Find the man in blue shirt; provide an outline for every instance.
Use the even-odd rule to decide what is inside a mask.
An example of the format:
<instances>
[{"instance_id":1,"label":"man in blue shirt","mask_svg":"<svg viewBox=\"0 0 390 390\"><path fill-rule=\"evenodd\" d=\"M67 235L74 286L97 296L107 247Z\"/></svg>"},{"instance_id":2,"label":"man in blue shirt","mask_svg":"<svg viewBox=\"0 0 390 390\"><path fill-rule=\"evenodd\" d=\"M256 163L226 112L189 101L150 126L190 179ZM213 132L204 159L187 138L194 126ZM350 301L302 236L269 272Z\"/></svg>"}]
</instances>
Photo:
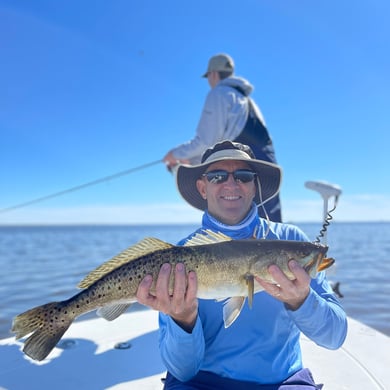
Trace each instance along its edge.
<instances>
[{"instance_id":1,"label":"man in blue shirt","mask_svg":"<svg viewBox=\"0 0 390 390\"><path fill-rule=\"evenodd\" d=\"M255 278L264 290L254 295L252 309L245 304L237 320L228 328L224 327L222 313L223 302L197 298L197 277L194 271L186 272L182 263L176 266L173 294L169 293L170 264L163 265L156 282L156 294L151 294L152 277L148 276L141 282L137 295L138 301L160 312L160 353L168 371L165 389L284 389L320 389L322 385L316 385L309 370L303 367L299 338L301 332L319 345L329 349L337 349L343 344L347 331L347 322L345 314L327 281L324 272L320 272L314 280L296 261L290 260L289 267L296 279L290 281L276 264L268 268L276 284ZM180 165L177 172L177 183L180 193L189 204L204 211L201 228L178 244L183 244L196 233L206 229L223 233L235 239L257 238L262 239L309 241L306 235L298 228L292 225L267 221L259 217L257 208L277 194L280 186L281 170L277 165L256 159L248 146L224 140L205 152L201 164L192 166Z\"/></svg>"}]
</instances>

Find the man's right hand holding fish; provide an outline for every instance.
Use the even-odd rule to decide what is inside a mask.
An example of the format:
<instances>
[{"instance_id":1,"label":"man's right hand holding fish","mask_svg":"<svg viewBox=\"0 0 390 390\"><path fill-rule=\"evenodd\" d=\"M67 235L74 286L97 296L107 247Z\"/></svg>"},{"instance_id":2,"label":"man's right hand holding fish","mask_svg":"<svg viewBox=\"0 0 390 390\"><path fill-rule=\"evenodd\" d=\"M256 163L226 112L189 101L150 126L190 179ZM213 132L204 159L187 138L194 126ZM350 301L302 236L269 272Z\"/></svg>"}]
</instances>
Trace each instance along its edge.
<instances>
[{"instance_id":1,"label":"man's right hand holding fish","mask_svg":"<svg viewBox=\"0 0 390 390\"><path fill-rule=\"evenodd\" d=\"M169 263L165 263L161 268L156 282L155 293L151 295L150 290L152 286L153 280L151 275L146 276L140 284L137 294L137 298L138 302L143 304L170 316L177 324L187 332L191 332L195 324L198 313L197 284L197 279L195 271L190 271L187 277L184 263L178 263L174 270L174 279L175 281L172 295L170 294L169 287L172 267Z\"/></svg>"}]
</instances>

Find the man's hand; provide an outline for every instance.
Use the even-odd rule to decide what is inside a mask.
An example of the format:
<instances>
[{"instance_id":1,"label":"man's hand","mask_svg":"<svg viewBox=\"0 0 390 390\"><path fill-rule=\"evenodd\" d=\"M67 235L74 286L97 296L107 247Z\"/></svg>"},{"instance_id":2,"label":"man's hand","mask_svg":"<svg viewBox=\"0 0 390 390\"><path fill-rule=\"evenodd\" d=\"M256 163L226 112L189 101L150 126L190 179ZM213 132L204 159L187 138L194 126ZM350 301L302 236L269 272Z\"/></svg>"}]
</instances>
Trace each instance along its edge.
<instances>
[{"instance_id":1,"label":"man's hand","mask_svg":"<svg viewBox=\"0 0 390 390\"><path fill-rule=\"evenodd\" d=\"M172 151L170 151L164 156L163 160L166 165L168 170L171 171L176 165L181 164L188 164L190 163L189 160L185 159L178 159L173 155Z\"/></svg>"},{"instance_id":2,"label":"man's hand","mask_svg":"<svg viewBox=\"0 0 390 390\"><path fill-rule=\"evenodd\" d=\"M171 316L174 321L187 332L191 332L196 322L198 310L198 301L196 297L197 289L197 280L196 273L192 271L187 274L184 265L181 263L176 264L174 277L175 281L171 295L169 289L169 284L171 273L171 265L165 262L161 268L156 282L155 295L151 294L151 288L153 283L153 279L151 275L147 275L141 282L137 291L137 301L142 304Z\"/></svg>"},{"instance_id":3,"label":"man's hand","mask_svg":"<svg viewBox=\"0 0 390 390\"><path fill-rule=\"evenodd\" d=\"M294 260L290 260L288 265L290 270L294 275L296 279L291 281L278 266L274 265L269 266L268 270L276 283L276 284L267 282L255 276L256 281L271 295L277 299L285 303L290 310L297 310L303 303L309 294L310 290L310 283L311 279L308 273L301 266L301 265Z\"/></svg>"}]
</instances>

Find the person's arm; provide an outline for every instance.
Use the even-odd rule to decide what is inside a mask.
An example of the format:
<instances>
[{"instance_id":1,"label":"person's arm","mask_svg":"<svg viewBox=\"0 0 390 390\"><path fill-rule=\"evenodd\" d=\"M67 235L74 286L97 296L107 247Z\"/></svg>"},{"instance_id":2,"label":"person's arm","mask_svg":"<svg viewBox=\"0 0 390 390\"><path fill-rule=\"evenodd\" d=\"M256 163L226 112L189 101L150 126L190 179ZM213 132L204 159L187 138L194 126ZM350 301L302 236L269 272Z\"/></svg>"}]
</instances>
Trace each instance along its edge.
<instances>
[{"instance_id":1,"label":"person's arm","mask_svg":"<svg viewBox=\"0 0 390 390\"><path fill-rule=\"evenodd\" d=\"M200 119L193 139L178 146L169 151L163 159L170 168L177 164L177 161L181 162L187 160L187 161L202 155L205 150L216 143L224 139L224 133L227 122L228 107L224 97L217 88L213 88L209 93L206 99Z\"/></svg>"},{"instance_id":2,"label":"person's arm","mask_svg":"<svg viewBox=\"0 0 390 390\"><path fill-rule=\"evenodd\" d=\"M346 315L326 280L324 272L319 273L315 279L311 279L307 272L295 260L289 261L289 267L296 279L292 280L288 279L281 269L275 265L269 266L269 271L276 284L266 282L256 277L258 282L266 291L277 299L283 302L290 317L296 325L306 336L319 345L329 349L337 349L342 345L345 339L347 331L347 322Z\"/></svg>"},{"instance_id":3,"label":"person's arm","mask_svg":"<svg viewBox=\"0 0 390 390\"><path fill-rule=\"evenodd\" d=\"M196 375L201 365L204 356L205 344L201 322L198 316L195 325L190 333L181 328L170 316L160 313L159 316L159 345L161 358L168 371L180 381L187 381Z\"/></svg>"},{"instance_id":4,"label":"person's arm","mask_svg":"<svg viewBox=\"0 0 390 390\"><path fill-rule=\"evenodd\" d=\"M138 302L160 312L160 353L167 368L174 376L183 381L188 380L197 373L204 354L204 342L202 326L198 317L197 282L196 273L192 271L187 274L184 265L180 263L176 265L174 273L175 283L171 292L169 288L171 273L171 265L167 263L162 266L156 281L155 294L151 291L153 280L151 275L146 276L140 283L137 293Z\"/></svg>"},{"instance_id":5,"label":"person's arm","mask_svg":"<svg viewBox=\"0 0 390 390\"><path fill-rule=\"evenodd\" d=\"M309 294L301 306L296 310L288 310L289 315L293 320L297 326L306 336L319 345L329 349L338 349L343 343L347 334L347 320L346 315L338 300L335 296L325 277L325 273L321 272L316 279L312 280Z\"/></svg>"},{"instance_id":6,"label":"person's arm","mask_svg":"<svg viewBox=\"0 0 390 390\"><path fill-rule=\"evenodd\" d=\"M294 311L289 309L288 313L298 327L306 336L319 345L329 349L337 349L342 345L346 338L348 326L346 314L339 301L336 297L326 278L326 272L320 272L315 279L310 279L310 288L308 296L299 308ZM300 239L298 234L294 239Z\"/></svg>"}]
</instances>

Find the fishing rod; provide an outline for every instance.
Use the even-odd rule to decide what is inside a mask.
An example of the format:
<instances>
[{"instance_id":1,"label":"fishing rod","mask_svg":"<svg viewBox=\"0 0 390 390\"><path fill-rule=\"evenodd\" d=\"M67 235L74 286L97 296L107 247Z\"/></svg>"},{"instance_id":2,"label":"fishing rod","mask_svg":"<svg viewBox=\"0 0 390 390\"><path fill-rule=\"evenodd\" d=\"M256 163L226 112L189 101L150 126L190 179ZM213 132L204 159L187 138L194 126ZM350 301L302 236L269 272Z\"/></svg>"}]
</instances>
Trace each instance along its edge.
<instances>
[{"instance_id":1,"label":"fishing rod","mask_svg":"<svg viewBox=\"0 0 390 390\"><path fill-rule=\"evenodd\" d=\"M98 179L79 185L57 192L15 205L1 209L0 208L0 213L4 213L13 210L21 208L44 201L50 199L61 196L68 193L77 191L84 188L91 186L123 176L130 174L134 172L148 168L159 163L163 162L162 159L151 162L129 169L107 176Z\"/></svg>"},{"instance_id":2,"label":"fishing rod","mask_svg":"<svg viewBox=\"0 0 390 390\"><path fill-rule=\"evenodd\" d=\"M319 192L323 199L323 225L319 235L315 241L319 242L322 236L325 246L327 242L326 232L327 234L327 227L332 219L331 213L336 209L338 198L342 192L341 188L337 185L333 184L323 181L305 181L305 187L313 190ZM328 201L331 197L335 197L334 203L334 207L330 210L328 210Z\"/></svg>"}]
</instances>

